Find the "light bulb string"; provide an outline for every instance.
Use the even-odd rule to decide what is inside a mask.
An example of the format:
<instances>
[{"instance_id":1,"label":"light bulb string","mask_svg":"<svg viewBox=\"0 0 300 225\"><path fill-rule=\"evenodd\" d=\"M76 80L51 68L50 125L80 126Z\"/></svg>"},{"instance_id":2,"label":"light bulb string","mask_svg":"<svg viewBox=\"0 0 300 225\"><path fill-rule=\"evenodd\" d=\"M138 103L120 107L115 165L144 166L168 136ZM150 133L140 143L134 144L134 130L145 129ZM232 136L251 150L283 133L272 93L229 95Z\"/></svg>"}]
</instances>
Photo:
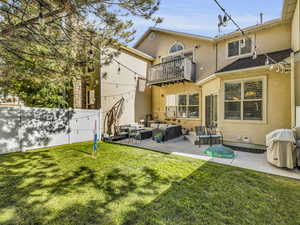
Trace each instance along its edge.
<instances>
[{"instance_id":1,"label":"light bulb string","mask_svg":"<svg viewBox=\"0 0 300 225\"><path fill-rule=\"evenodd\" d=\"M216 0L213 1L218 5L218 6L224 13L233 23L238 29L238 31L240 31L242 35L246 37L246 38L251 40L251 39L239 25L229 14L221 4ZM280 63L275 60L269 56L265 53L262 54L266 57L266 61L272 61L273 64L284 64L289 65L289 63L285 62L280 62ZM253 54L256 54L257 47L255 42L254 45L255 53Z\"/></svg>"}]
</instances>

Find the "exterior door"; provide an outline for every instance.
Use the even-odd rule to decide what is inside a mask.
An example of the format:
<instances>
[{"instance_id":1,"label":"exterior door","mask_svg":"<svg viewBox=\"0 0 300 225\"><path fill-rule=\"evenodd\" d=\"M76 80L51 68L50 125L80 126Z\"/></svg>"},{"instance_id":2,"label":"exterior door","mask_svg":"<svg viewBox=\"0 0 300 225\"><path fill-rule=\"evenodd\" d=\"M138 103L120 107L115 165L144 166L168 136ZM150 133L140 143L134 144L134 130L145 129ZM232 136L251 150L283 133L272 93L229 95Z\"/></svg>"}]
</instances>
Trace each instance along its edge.
<instances>
[{"instance_id":1,"label":"exterior door","mask_svg":"<svg viewBox=\"0 0 300 225\"><path fill-rule=\"evenodd\" d=\"M218 96L216 95L210 95L205 97L205 112L206 112L205 116L206 126L217 126L218 116Z\"/></svg>"}]
</instances>

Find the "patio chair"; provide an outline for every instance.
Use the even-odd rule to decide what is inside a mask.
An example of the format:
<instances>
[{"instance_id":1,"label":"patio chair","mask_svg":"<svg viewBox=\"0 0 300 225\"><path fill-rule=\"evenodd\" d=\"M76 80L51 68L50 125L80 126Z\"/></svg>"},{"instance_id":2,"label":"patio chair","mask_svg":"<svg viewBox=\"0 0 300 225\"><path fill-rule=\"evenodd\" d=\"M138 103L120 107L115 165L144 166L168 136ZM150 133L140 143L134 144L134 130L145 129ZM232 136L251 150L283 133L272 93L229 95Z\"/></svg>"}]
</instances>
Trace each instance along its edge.
<instances>
[{"instance_id":1,"label":"patio chair","mask_svg":"<svg viewBox=\"0 0 300 225\"><path fill-rule=\"evenodd\" d=\"M129 128L128 131L128 143L137 144L139 140L141 142L140 133L137 129L133 128Z\"/></svg>"},{"instance_id":2,"label":"patio chair","mask_svg":"<svg viewBox=\"0 0 300 225\"><path fill-rule=\"evenodd\" d=\"M218 126L213 126L215 125L211 126L207 128L210 136L210 146L214 145L215 144L222 144L223 146L223 135L221 131L216 127Z\"/></svg>"},{"instance_id":3,"label":"patio chair","mask_svg":"<svg viewBox=\"0 0 300 225\"><path fill-rule=\"evenodd\" d=\"M126 128L125 130L125 126L116 126L115 131L116 132L115 135L123 138L127 138L128 136L128 132Z\"/></svg>"},{"instance_id":4,"label":"patio chair","mask_svg":"<svg viewBox=\"0 0 300 225\"><path fill-rule=\"evenodd\" d=\"M201 146L202 143L206 143L210 142L210 136L208 132L206 127L204 126L198 126L196 127L195 128L196 136L198 140L198 144L200 148ZM205 140L206 142L203 141Z\"/></svg>"}]
</instances>

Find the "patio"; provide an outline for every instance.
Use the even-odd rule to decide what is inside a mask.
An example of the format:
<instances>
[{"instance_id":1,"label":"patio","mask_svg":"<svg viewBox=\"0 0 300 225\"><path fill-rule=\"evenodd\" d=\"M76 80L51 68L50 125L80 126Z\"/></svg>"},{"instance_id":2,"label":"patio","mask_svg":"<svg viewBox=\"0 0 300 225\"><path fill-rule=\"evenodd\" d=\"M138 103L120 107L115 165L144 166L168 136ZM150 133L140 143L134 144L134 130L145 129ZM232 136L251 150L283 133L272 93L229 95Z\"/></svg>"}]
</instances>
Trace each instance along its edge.
<instances>
[{"instance_id":1,"label":"patio","mask_svg":"<svg viewBox=\"0 0 300 225\"><path fill-rule=\"evenodd\" d=\"M239 151L235 151L235 159L227 159L210 157L205 155L204 151L209 145L202 145L199 149L199 147L193 144L182 136L183 137L178 138L162 143L158 143L152 140L153 139L148 139L131 143L128 139L126 139L114 142L119 144L133 146L146 149L164 153L177 155L189 157L206 161L209 161L238 167L257 171L275 175L298 179L300 180L300 171L296 169L294 170L285 169L276 167L268 163L266 159L266 153L260 154L244 152Z\"/></svg>"}]
</instances>

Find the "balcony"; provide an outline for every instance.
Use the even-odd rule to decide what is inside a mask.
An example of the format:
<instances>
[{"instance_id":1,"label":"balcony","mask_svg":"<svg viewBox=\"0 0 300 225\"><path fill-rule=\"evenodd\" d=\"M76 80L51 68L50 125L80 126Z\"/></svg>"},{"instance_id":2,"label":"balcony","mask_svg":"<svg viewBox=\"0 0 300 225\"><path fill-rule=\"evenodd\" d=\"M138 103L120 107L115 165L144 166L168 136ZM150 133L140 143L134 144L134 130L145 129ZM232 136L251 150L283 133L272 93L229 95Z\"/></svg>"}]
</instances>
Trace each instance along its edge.
<instances>
[{"instance_id":1,"label":"balcony","mask_svg":"<svg viewBox=\"0 0 300 225\"><path fill-rule=\"evenodd\" d=\"M155 65L149 69L147 80L148 84L151 85L163 85L161 84L180 82L186 81L195 82L196 73L195 72L195 65L190 58L181 58L177 59L174 59L174 60L159 64Z\"/></svg>"}]
</instances>

